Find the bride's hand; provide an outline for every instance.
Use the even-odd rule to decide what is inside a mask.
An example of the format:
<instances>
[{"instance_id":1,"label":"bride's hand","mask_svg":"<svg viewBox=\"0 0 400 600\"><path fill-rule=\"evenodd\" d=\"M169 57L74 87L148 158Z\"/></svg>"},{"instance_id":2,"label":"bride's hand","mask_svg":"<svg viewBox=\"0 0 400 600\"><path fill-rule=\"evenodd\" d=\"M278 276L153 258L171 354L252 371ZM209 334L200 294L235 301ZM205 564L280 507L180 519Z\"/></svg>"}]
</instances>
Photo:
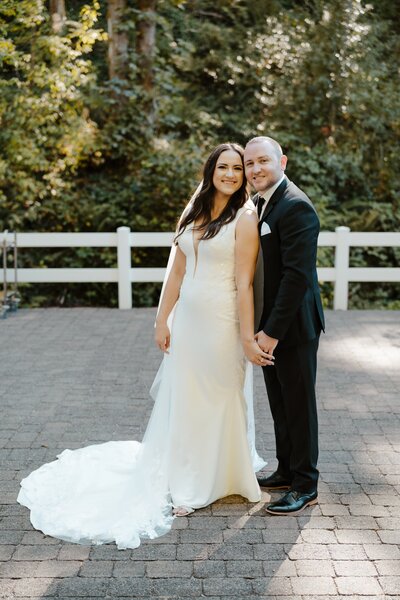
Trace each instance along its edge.
<instances>
[{"instance_id":1,"label":"bride's hand","mask_svg":"<svg viewBox=\"0 0 400 600\"><path fill-rule=\"evenodd\" d=\"M260 366L270 366L274 364L275 357L271 354L269 354L263 351L255 340L243 342L243 346L244 352L248 360L255 365Z\"/></svg>"},{"instance_id":2,"label":"bride's hand","mask_svg":"<svg viewBox=\"0 0 400 600\"><path fill-rule=\"evenodd\" d=\"M160 350L167 354L170 346L170 332L169 328L166 323L160 323L156 322L155 327L155 340L156 344Z\"/></svg>"}]
</instances>

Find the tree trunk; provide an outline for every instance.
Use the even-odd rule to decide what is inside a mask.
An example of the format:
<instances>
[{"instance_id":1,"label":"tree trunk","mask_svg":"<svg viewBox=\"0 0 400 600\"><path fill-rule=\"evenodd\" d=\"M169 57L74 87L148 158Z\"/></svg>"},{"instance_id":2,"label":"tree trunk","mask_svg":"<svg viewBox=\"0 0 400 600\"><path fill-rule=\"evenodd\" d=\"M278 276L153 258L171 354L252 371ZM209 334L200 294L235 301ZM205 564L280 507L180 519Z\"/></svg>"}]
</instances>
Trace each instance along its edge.
<instances>
[{"instance_id":1,"label":"tree trunk","mask_svg":"<svg viewBox=\"0 0 400 600\"><path fill-rule=\"evenodd\" d=\"M120 29L126 7L126 0L108 0L107 21L109 42L108 43L108 55L109 77L111 79L117 77L121 79L125 79L127 74L128 66L128 34Z\"/></svg>"},{"instance_id":2,"label":"tree trunk","mask_svg":"<svg viewBox=\"0 0 400 600\"><path fill-rule=\"evenodd\" d=\"M52 25L53 32L57 34L61 33L65 23L66 15L65 0L50 0L50 4L49 8L51 17Z\"/></svg>"},{"instance_id":3,"label":"tree trunk","mask_svg":"<svg viewBox=\"0 0 400 600\"><path fill-rule=\"evenodd\" d=\"M155 53L156 27L156 16L157 0L138 0L138 6L141 13L137 21L136 34L136 51L138 59L139 75L139 80L144 90L148 93L152 91L154 83L154 78L153 65Z\"/></svg>"}]
</instances>

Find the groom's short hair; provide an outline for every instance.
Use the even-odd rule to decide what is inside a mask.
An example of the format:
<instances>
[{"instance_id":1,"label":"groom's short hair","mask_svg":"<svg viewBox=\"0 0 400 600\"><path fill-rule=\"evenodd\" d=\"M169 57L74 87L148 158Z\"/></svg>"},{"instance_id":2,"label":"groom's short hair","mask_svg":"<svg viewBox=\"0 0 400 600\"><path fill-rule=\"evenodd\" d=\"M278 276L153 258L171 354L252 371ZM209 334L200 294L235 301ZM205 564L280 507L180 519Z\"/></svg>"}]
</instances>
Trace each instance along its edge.
<instances>
[{"instance_id":1,"label":"groom's short hair","mask_svg":"<svg viewBox=\"0 0 400 600\"><path fill-rule=\"evenodd\" d=\"M279 159L283 154L283 152L282 148L278 142L274 139L268 136L256 136L249 140L246 145L247 146L252 143L263 142L268 142L272 146L276 153Z\"/></svg>"}]
</instances>

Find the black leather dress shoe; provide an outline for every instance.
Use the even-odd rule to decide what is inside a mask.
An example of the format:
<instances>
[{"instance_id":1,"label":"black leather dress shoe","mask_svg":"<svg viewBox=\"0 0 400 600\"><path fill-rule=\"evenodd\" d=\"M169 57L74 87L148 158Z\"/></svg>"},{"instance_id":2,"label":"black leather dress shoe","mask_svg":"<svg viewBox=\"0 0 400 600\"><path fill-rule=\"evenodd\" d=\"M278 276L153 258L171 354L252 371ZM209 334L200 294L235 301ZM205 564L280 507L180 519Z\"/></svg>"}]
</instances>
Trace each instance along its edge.
<instances>
[{"instance_id":1,"label":"black leather dress shoe","mask_svg":"<svg viewBox=\"0 0 400 600\"><path fill-rule=\"evenodd\" d=\"M257 480L260 486L266 489L279 491L282 490L289 490L291 486L290 482L284 478L278 473L274 472L273 474L267 477L258 477Z\"/></svg>"},{"instance_id":2,"label":"black leather dress shoe","mask_svg":"<svg viewBox=\"0 0 400 600\"><path fill-rule=\"evenodd\" d=\"M294 491L289 491L277 501L270 504L266 507L267 513L274 515L290 515L299 513L307 507L318 503L318 495L317 491L310 493L306 493Z\"/></svg>"}]
</instances>

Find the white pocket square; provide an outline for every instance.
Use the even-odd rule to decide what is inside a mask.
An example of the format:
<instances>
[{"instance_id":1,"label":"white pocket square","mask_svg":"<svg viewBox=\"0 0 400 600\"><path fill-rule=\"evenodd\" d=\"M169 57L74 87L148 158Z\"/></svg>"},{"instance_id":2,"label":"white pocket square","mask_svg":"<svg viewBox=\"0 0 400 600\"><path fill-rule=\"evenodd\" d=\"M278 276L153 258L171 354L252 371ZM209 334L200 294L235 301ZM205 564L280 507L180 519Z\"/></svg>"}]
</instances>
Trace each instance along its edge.
<instances>
[{"instance_id":1,"label":"white pocket square","mask_svg":"<svg viewBox=\"0 0 400 600\"><path fill-rule=\"evenodd\" d=\"M267 234L271 233L271 230L269 225L265 222L262 223L261 232L261 236L267 235Z\"/></svg>"}]
</instances>

